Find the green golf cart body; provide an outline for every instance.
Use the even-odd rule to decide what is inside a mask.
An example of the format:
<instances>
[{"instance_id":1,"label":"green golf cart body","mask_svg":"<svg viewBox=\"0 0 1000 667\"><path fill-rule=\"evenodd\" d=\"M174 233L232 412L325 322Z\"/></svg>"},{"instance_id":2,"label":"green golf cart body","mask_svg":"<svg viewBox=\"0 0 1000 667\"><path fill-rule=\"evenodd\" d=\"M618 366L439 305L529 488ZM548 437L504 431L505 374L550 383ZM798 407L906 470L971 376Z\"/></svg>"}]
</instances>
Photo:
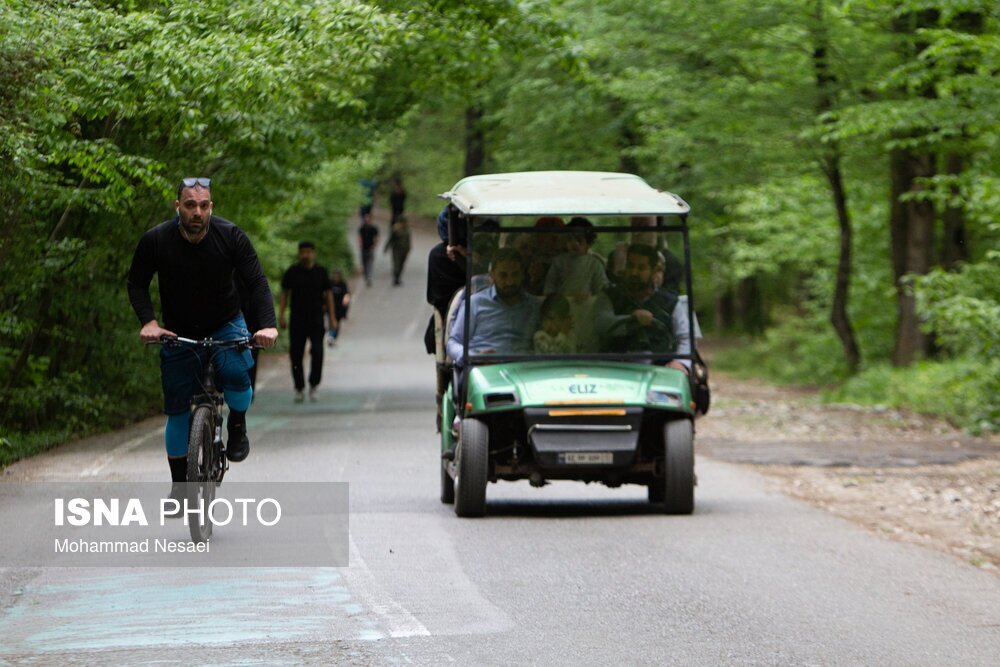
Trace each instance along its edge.
<instances>
[{"instance_id":1,"label":"green golf cart body","mask_svg":"<svg viewBox=\"0 0 1000 667\"><path fill-rule=\"evenodd\" d=\"M666 361L691 359L694 348L676 353L610 349L606 346L544 353L478 354L469 350L471 299L475 268L471 268L464 292L455 297L444 335L464 337L461 358L450 359L462 372L447 390L441 403L441 500L453 504L458 516L482 516L486 510L486 489L489 482L527 480L540 487L552 479L602 483L614 488L626 483L647 486L649 500L670 514L690 514L694 507L694 464L693 443L695 406L687 373ZM452 225L466 225L470 257L480 248L497 248L499 236L528 249L541 245L543 233L565 248L568 228L538 227L538 218L582 216L599 222L595 229L620 236L631 231L633 239L651 229L630 226L639 216L660 221L654 231L667 230L682 243L685 260L690 256L686 223L689 207L679 196L656 190L635 175L598 172L528 172L468 177L441 196L448 201ZM686 337L693 346L695 335L689 262L684 260L679 311L686 316ZM583 335L581 327L594 325L592 305L585 316L574 302L578 337ZM455 330L456 315L464 308L464 331ZM617 227L602 227L605 221L617 222Z\"/></svg>"}]
</instances>

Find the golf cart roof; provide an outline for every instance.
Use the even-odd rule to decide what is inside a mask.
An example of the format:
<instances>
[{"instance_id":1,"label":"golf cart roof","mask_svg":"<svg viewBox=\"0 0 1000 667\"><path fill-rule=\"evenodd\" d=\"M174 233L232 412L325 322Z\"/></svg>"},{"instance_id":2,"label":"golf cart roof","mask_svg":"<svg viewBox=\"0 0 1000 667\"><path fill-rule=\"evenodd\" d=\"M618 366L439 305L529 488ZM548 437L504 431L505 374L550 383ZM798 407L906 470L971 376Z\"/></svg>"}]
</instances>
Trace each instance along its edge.
<instances>
[{"instance_id":1,"label":"golf cart roof","mask_svg":"<svg viewBox=\"0 0 1000 667\"><path fill-rule=\"evenodd\" d=\"M690 211L689 205L677 195L653 188L638 176L624 173L573 171L536 171L472 176L460 180L450 191L440 195L466 215L485 216L540 216L661 215L684 215Z\"/></svg>"}]
</instances>

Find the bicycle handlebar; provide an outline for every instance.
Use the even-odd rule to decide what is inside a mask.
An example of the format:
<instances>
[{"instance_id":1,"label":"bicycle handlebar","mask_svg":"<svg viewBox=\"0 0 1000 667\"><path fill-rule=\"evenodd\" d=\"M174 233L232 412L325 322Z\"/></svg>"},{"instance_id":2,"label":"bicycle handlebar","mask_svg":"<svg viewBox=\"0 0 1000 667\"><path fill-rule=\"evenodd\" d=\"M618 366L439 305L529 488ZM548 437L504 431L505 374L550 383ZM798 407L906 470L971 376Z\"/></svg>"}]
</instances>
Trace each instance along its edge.
<instances>
[{"instance_id":1,"label":"bicycle handlebar","mask_svg":"<svg viewBox=\"0 0 1000 667\"><path fill-rule=\"evenodd\" d=\"M253 337L243 337L235 339L217 340L211 338L199 339L192 339L178 336L162 335L159 340L147 342L147 344L159 344L174 347L184 345L193 347L216 348L261 348L264 347L253 343Z\"/></svg>"}]
</instances>

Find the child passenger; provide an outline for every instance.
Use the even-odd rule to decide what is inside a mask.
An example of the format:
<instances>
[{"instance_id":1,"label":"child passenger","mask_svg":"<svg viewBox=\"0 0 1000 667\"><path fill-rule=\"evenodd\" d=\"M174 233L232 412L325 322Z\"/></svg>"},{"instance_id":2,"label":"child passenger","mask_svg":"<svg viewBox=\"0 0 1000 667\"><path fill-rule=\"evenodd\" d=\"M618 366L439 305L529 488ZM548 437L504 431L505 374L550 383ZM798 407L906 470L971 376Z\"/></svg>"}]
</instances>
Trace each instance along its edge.
<instances>
[{"instance_id":1,"label":"child passenger","mask_svg":"<svg viewBox=\"0 0 1000 667\"><path fill-rule=\"evenodd\" d=\"M593 326L593 305L597 297L607 285L608 281L603 259L590 250L597 237L589 220L582 217L574 217L567 226L575 231L566 233L566 252L556 257L546 277L545 294L557 294L565 296L570 300L577 351L584 352L598 351L598 338Z\"/></svg>"},{"instance_id":2,"label":"child passenger","mask_svg":"<svg viewBox=\"0 0 1000 667\"><path fill-rule=\"evenodd\" d=\"M601 292L608 282L603 259L590 249L596 238L592 223L584 217L575 217L568 223L567 228L575 228L573 232L567 233L566 252L556 257L546 277L545 295L558 293L580 302Z\"/></svg>"},{"instance_id":3,"label":"child passenger","mask_svg":"<svg viewBox=\"0 0 1000 667\"><path fill-rule=\"evenodd\" d=\"M541 354L557 354L572 353L576 350L575 338L573 332L573 319L570 304L566 297L558 294L552 294L545 298L540 308L540 327L533 337L534 352Z\"/></svg>"}]
</instances>

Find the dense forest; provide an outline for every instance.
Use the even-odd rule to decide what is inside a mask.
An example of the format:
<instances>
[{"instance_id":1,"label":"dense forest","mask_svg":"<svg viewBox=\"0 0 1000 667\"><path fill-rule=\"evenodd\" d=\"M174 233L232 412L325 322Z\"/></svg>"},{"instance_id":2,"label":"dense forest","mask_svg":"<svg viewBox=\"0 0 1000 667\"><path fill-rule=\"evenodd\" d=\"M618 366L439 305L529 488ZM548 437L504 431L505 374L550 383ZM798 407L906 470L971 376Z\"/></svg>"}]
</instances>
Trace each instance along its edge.
<instances>
[{"instance_id":1,"label":"dense forest","mask_svg":"<svg viewBox=\"0 0 1000 667\"><path fill-rule=\"evenodd\" d=\"M368 1L216 0L0 0L0 464L61 439L147 415L159 402L155 355L137 343L137 324L125 297L124 275L140 233L168 216L179 176L211 176L217 211L249 230L272 280L289 261L292 242L308 236L322 243L326 263L349 263L347 219L357 207L359 178L403 173L414 211L435 214L439 204L433 196L465 174L534 169L594 169L635 172L657 187L677 192L692 204L696 305L706 329L741 341L717 363L783 381L826 386L830 400L902 405L946 416L975 432L1000 430L1000 6L986 0L721 0L714 2L595 0Z\"/></svg>"}]
</instances>

